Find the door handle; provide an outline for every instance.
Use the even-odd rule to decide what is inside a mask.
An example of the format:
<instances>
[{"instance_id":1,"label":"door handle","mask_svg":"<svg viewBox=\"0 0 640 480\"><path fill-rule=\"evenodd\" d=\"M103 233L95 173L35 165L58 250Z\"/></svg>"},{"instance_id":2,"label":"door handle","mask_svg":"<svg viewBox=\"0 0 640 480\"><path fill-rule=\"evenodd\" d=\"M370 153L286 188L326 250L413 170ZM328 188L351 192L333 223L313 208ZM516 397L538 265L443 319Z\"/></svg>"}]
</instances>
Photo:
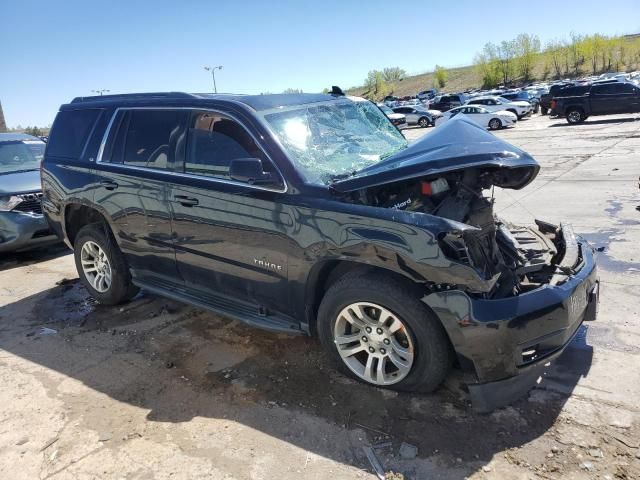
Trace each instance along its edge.
<instances>
[{"instance_id":1,"label":"door handle","mask_svg":"<svg viewBox=\"0 0 640 480\"><path fill-rule=\"evenodd\" d=\"M116 182L105 180L104 180L100 182L101 186L108 190L114 190L118 188L118 184Z\"/></svg>"},{"instance_id":2,"label":"door handle","mask_svg":"<svg viewBox=\"0 0 640 480\"><path fill-rule=\"evenodd\" d=\"M176 195L175 197L174 195L174 200L184 206L190 207L195 206L199 204L199 202L197 198L189 197L182 195Z\"/></svg>"}]
</instances>

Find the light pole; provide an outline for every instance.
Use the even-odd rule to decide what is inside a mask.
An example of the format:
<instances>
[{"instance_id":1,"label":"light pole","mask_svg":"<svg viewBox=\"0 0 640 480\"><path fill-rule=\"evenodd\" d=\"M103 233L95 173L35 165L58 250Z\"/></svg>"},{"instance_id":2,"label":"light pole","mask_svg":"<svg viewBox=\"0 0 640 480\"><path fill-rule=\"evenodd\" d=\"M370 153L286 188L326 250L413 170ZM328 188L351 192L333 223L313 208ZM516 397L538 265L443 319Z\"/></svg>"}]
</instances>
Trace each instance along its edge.
<instances>
[{"instance_id":1,"label":"light pole","mask_svg":"<svg viewBox=\"0 0 640 480\"><path fill-rule=\"evenodd\" d=\"M217 66L209 67L211 66L205 66L204 69L211 72L213 81L214 89L214 93L217 93L217 90L215 76L215 71L216 69L220 70L224 67L221 65Z\"/></svg>"},{"instance_id":2,"label":"light pole","mask_svg":"<svg viewBox=\"0 0 640 480\"><path fill-rule=\"evenodd\" d=\"M97 90L91 90L92 93L96 93L100 95L101 96L106 92L110 92L110 90L108 89L101 89Z\"/></svg>"}]
</instances>

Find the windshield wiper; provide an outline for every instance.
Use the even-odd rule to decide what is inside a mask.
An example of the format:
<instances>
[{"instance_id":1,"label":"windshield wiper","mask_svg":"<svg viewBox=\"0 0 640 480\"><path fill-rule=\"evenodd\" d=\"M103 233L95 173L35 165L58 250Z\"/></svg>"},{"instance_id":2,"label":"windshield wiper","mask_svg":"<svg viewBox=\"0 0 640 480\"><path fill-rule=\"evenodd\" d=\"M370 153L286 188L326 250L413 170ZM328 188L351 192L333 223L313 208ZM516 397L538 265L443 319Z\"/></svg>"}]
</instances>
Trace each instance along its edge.
<instances>
[{"instance_id":1,"label":"windshield wiper","mask_svg":"<svg viewBox=\"0 0 640 480\"><path fill-rule=\"evenodd\" d=\"M408 146L409 145L405 145L382 155L380 155L379 159L382 160L384 160L395 154L400 151L407 148Z\"/></svg>"},{"instance_id":2,"label":"windshield wiper","mask_svg":"<svg viewBox=\"0 0 640 480\"><path fill-rule=\"evenodd\" d=\"M337 174L330 177L330 183L334 183L334 182L348 178L356 175L357 171L355 169L354 171L340 174Z\"/></svg>"},{"instance_id":3,"label":"windshield wiper","mask_svg":"<svg viewBox=\"0 0 640 480\"><path fill-rule=\"evenodd\" d=\"M33 171L37 171L40 169L36 168L32 168L33 169L10 170L12 171L1 171L0 169L0 173L1 175L8 174L21 173Z\"/></svg>"}]
</instances>

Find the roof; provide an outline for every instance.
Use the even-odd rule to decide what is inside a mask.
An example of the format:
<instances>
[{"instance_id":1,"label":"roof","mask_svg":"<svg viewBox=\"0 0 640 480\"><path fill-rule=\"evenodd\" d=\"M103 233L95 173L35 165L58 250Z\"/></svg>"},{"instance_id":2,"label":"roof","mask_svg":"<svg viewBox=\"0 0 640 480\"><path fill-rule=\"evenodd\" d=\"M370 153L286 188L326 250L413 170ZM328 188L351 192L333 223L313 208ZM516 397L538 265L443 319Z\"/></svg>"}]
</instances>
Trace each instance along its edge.
<instances>
[{"instance_id":1,"label":"roof","mask_svg":"<svg viewBox=\"0 0 640 480\"><path fill-rule=\"evenodd\" d=\"M75 106L86 105L98 105L102 106L117 105L132 103L161 103L181 101L187 101L191 104L201 102L206 103L213 101L218 103L225 102L242 103L256 111L267 110L280 107L286 107L342 99L342 96L327 94L274 94L254 95L170 92L156 92L154 93L139 93L82 97L74 98L71 103Z\"/></svg>"},{"instance_id":2,"label":"roof","mask_svg":"<svg viewBox=\"0 0 640 480\"><path fill-rule=\"evenodd\" d=\"M36 141L43 142L40 138L30 135L21 133L0 133L0 142L4 142L27 141Z\"/></svg>"},{"instance_id":3,"label":"roof","mask_svg":"<svg viewBox=\"0 0 640 480\"><path fill-rule=\"evenodd\" d=\"M480 95L470 99L470 101L473 100L478 100L493 99L497 98L501 95Z\"/></svg>"}]
</instances>

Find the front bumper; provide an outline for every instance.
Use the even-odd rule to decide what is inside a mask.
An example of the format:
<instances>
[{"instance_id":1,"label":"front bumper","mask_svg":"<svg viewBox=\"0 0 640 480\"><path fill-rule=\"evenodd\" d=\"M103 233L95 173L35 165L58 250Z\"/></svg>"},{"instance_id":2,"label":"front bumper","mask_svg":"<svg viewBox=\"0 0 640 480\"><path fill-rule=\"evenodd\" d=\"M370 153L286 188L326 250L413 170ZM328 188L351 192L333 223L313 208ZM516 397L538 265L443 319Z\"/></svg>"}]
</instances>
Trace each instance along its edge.
<instances>
[{"instance_id":1,"label":"front bumper","mask_svg":"<svg viewBox=\"0 0 640 480\"><path fill-rule=\"evenodd\" d=\"M469 390L474 408L479 411L489 411L511 403L528 392L535 384L548 362L560 355L576 334L583 321L595 319L599 297L599 281L592 250L585 241L579 244L574 238L575 246L581 257L581 262L577 270L559 285L545 285L535 290L512 297L489 300L473 298L459 289L437 292L425 296L423 300L440 318L456 351L462 369L467 373Z\"/></svg>"},{"instance_id":2,"label":"front bumper","mask_svg":"<svg viewBox=\"0 0 640 480\"><path fill-rule=\"evenodd\" d=\"M47 221L43 215L37 214L10 211L8 212L0 212L0 253L17 252L51 244L61 241L51 230Z\"/></svg>"}]
</instances>

